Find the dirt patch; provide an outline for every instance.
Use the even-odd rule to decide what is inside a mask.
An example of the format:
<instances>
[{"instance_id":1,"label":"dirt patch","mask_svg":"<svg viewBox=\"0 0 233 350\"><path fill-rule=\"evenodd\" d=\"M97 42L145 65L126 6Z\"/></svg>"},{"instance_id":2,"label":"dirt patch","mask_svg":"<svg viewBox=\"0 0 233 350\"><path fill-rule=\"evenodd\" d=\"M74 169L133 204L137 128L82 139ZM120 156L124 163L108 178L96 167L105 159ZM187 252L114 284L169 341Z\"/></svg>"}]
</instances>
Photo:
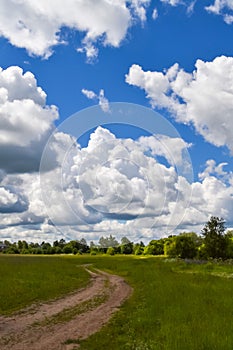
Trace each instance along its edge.
<instances>
[{"instance_id":1,"label":"dirt patch","mask_svg":"<svg viewBox=\"0 0 233 350\"><path fill-rule=\"evenodd\" d=\"M120 306L131 293L132 289L120 276L112 275L102 271L98 270L94 273L85 266L86 270L91 274L91 282L89 286L63 298L51 302L38 305L26 310L21 314L10 317L0 317L0 349L3 350L58 350L62 349L69 350L77 348L77 344L63 344L70 339L83 339L100 330L103 325L108 322L111 316ZM63 314L68 316L66 320L60 318ZM76 315L74 310L77 310Z\"/></svg>"}]
</instances>

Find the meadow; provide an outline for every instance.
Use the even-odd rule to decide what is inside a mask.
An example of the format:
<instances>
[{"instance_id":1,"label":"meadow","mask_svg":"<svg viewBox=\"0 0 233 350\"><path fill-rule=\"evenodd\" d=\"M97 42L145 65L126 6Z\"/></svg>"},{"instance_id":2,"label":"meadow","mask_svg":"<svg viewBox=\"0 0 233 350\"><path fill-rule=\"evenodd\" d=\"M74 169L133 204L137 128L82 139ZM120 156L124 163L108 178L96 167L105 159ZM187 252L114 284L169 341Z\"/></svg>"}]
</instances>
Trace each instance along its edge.
<instances>
[{"instance_id":1,"label":"meadow","mask_svg":"<svg viewBox=\"0 0 233 350\"><path fill-rule=\"evenodd\" d=\"M89 275L84 269L67 259L62 260L58 257L42 256L32 256L0 255L0 314L6 315L37 302L44 301L62 296L78 288L85 287L88 283L89 279Z\"/></svg>"},{"instance_id":2,"label":"meadow","mask_svg":"<svg viewBox=\"0 0 233 350\"><path fill-rule=\"evenodd\" d=\"M78 256L56 257L12 256L0 256L1 287L0 292L0 312L5 314L34 302L56 297L88 283L88 274L78 265L92 263L94 267L123 276L128 283L134 288L133 294L113 317L107 325L103 327L101 331L80 342L79 349L84 350L106 349L119 350L188 350L233 350L233 300L232 296L233 288L233 265L208 263L201 265L169 259L154 257L115 256ZM14 295L18 296L16 301Z\"/></svg>"}]
</instances>

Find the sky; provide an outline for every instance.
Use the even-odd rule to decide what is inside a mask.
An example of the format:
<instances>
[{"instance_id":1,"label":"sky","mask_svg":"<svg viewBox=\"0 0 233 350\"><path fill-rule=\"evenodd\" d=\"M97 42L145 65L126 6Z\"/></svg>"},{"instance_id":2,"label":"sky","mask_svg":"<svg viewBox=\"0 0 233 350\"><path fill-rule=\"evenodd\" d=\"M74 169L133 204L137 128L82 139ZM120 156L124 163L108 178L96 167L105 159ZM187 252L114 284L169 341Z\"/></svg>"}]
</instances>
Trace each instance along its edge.
<instances>
[{"instance_id":1,"label":"sky","mask_svg":"<svg viewBox=\"0 0 233 350\"><path fill-rule=\"evenodd\" d=\"M67 0L65 4L59 0L0 0L0 202L0 240L52 241L63 238L67 240L84 238L89 242L111 234L119 239L125 235L134 242L150 240L186 231L199 232L212 214L224 218L228 228L233 227L233 61L233 0Z\"/></svg>"}]
</instances>

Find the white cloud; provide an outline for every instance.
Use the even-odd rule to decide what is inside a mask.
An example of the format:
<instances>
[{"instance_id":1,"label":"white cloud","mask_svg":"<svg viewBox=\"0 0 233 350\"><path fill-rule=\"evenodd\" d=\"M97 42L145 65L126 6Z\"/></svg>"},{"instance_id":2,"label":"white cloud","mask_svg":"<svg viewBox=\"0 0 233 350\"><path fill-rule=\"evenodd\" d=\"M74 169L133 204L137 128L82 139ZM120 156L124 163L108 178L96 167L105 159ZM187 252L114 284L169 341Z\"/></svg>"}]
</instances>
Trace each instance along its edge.
<instances>
[{"instance_id":1,"label":"white cloud","mask_svg":"<svg viewBox=\"0 0 233 350\"><path fill-rule=\"evenodd\" d=\"M182 154L184 150L192 146L191 145L191 144L186 143L183 139L179 138L173 138L163 135L157 135L155 136L144 137L140 137L139 141L141 145L145 147L145 150L150 150L154 156L163 156L168 162L174 166L181 165L184 161L183 154Z\"/></svg>"},{"instance_id":2,"label":"white cloud","mask_svg":"<svg viewBox=\"0 0 233 350\"><path fill-rule=\"evenodd\" d=\"M151 1L152 0L131 0L130 5L131 8L136 17L138 17L142 22L146 21L146 9L149 5Z\"/></svg>"},{"instance_id":3,"label":"white cloud","mask_svg":"<svg viewBox=\"0 0 233 350\"><path fill-rule=\"evenodd\" d=\"M55 152L60 154L56 159L59 163L57 167L49 171L41 173L39 178L38 173L24 174L10 174L3 177L1 185L5 205L13 207L18 200L17 198L25 199L26 205L23 210L16 210L17 216L11 211L2 210L1 223L3 227L1 232L10 232L5 228L12 226L20 233L24 227L25 233L34 231L35 237L50 229L53 237L54 226L49 222L48 217L52 219L59 231L63 231L69 222L69 232L73 231L74 235L83 232L94 235L102 228L104 233L105 222L113 222L112 229L124 226L124 231L130 233L130 227L135 227L134 235L141 230L143 218L147 218L147 226L159 219L160 215L164 217L164 226L169 224L177 199L177 181L181 181L172 165L165 166L161 164L145 150L139 141L119 139L106 129L99 127L91 135L88 147L81 149L76 145L71 146L69 135L58 135L59 142ZM169 209L169 202L174 202L173 208ZM61 147L63 139L64 149ZM118 220L124 220L124 224ZM138 224L140 228L136 229Z\"/></svg>"},{"instance_id":4,"label":"white cloud","mask_svg":"<svg viewBox=\"0 0 233 350\"><path fill-rule=\"evenodd\" d=\"M40 158L46 141L54 127L54 122L58 117L58 112L56 107L46 105L46 94L41 88L37 86L37 82L33 74L30 72L23 73L23 69L17 67L10 67L4 70L0 67L0 127L1 131L0 136L0 160L1 168L12 172L34 171L39 169Z\"/></svg>"},{"instance_id":5,"label":"white cloud","mask_svg":"<svg viewBox=\"0 0 233 350\"><path fill-rule=\"evenodd\" d=\"M196 69L191 73L187 73L176 64L164 72L148 71L145 72L139 65L132 65L126 77L126 83L137 86L144 90L151 103L154 108L166 108L175 117L177 121L186 124L193 124L197 132L203 136L207 141L217 146L227 146L233 154L233 131L232 124L233 102L233 88L232 84L233 70L233 57L220 56L215 58L212 62L205 62L201 60L197 60L195 65Z\"/></svg>"},{"instance_id":6,"label":"white cloud","mask_svg":"<svg viewBox=\"0 0 233 350\"><path fill-rule=\"evenodd\" d=\"M172 6L176 6L183 3L183 1L181 0L159 0L163 3L164 3L168 4Z\"/></svg>"},{"instance_id":7,"label":"white cloud","mask_svg":"<svg viewBox=\"0 0 233 350\"><path fill-rule=\"evenodd\" d=\"M199 174L199 178L202 180L210 176L223 177L226 179L228 178L229 180L229 176L232 177L232 173L231 172L229 173L223 170L223 166L224 167L228 165L228 163L221 163L217 165L215 160L211 159L207 161L206 162L206 166L205 170L201 173Z\"/></svg>"},{"instance_id":8,"label":"white cloud","mask_svg":"<svg viewBox=\"0 0 233 350\"><path fill-rule=\"evenodd\" d=\"M155 7L152 13L152 17L155 21L158 17L158 12L156 8Z\"/></svg>"},{"instance_id":9,"label":"white cloud","mask_svg":"<svg viewBox=\"0 0 233 350\"><path fill-rule=\"evenodd\" d=\"M209 12L214 14L223 16L224 21L228 24L231 24L233 21L233 4L232 0L215 0L213 4L210 5L205 7L205 9Z\"/></svg>"},{"instance_id":10,"label":"white cloud","mask_svg":"<svg viewBox=\"0 0 233 350\"><path fill-rule=\"evenodd\" d=\"M218 164L213 160L209 160L198 182L189 183L184 177L176 172L174 162L180 162L186 143L182 140L165 137L151 136L138 139L140 140L120 139L106 129L99 127L91 134L88 146L82 149L75 143L72 148L69 135L57 135L60 140L56 152L60 154L57 158L59 163L57 167L47 172L29 174L13 174L3 177L0 190L2 197L0 208L2 207L0 237L6 238L10 233L14 238L19 237L31 240L54 240L58 229L58 235L64 235L68 239L84 237L95 240L102 235L126 235L131 239L135 241L142 239L146 241L155 237L160 237L170 233L177 233L186 229L197 230L206 222L210 215L222 216L229 221L233 221L233 187L232 174L224 170L225 163ZM15 204L20 201L26 203L24 209L16 210ZM167 165L163 165L156 156L167 158ZM169 156L168 147L173 149L173 157ZM61 146L63 140L64 147Z\"/></svg>"},{"instance_id":11,"label":"white cloud","mask_svg":"<svg viewBox=\"0 0 233 350\"><path fill-rule=\"evenodd\" d=\"M111 112L110 107L109 101L108 100L105 96L104 94L104 90L102 89L101 88L98 95L94 92L92 90L82 89L81 92L89 99L93 100L97 100L101 109L106 113L110 113Z\"/></svg>"},{"instance_id":12,"label":"white cloud","mask_svg":"<svg viewBox=\"0 0 233 350\"><path fill-rule=\"evenodd\" d=\"M82 89L81 92L89 99L96 99L97 97L97 96L92 90Z\"/></svg>"},{"instance_id":13,"label":"white cloud","mask_svg":"<svg viewBox=\"0 0 233 350\"><path fill-rule=\"evenodd\" d=\"M108 99L106 98L104 94L104 90L102 89L101 89L98 97L99 99L99 104L101 108L105 113L109 113L110 111L110 107Z\"/></svg>"},{"instance_id":14,"label":"white cloud","mask_svg":"<svg viewBox=\"0 0 233 350\"><path fill-rule=\"evenodd\" d=\"M0 0L0 35L9 40L11 44L21 48L25 48L30 54L47 58L53 53L53 47L64 42L61 28L65 27L83 33L82 47L77 50L86 52L87 58L91 59L97 55L98 51L95 45L98 41L105 46L108 45L118 47L126 36L128 29L133 23L136 18L143 22L146 20L146 8L151 0L132 0L128 1L124 0L82 0L78 1L74 0L67 0L65 4L63 2L55 0L40 0L39 2L35 0Z\"/></svg>"},{"instance_id":15,"label":"white cloud","mask_svg":"<svg viewBox=\"0 0 233 350\"><path fill-rule=\"evenodd\" d=\"M14 191L11 187L6 188L2 187L0 187L0 213L11 213L22 212L26 210L27 210L28 204L27 199Z\"/></svg>"},{"instance_id":16,"label":"white cloud","mask_svg":"<svg viewBox=\"0 0 233 350\"><path fill-rule=\"evenodd\" d=\"M175 7L179 5L186 7L186 11L187 15L191 15L194 11L194 8L197 0L179 0L159 0L163 3L169 5L173 7Z\"/></svg>"},{"instance_id":17,"label":"white cloud","mask_svg":"<svg viewBox=\"0 0 233 350\"><path fill-rule=\"evenodd\" d=\"M54 128L54 121L58 116L57 108L46 105L46 94L37 84L35 77L30 73L25 73L18 67L12 67L0 71L0 111L1 115L0 156L2 167L0 171L0 237L17 240L24 238L31 241L40 240L55 240L56 236L64 236L70 239L84 236L89 239L96 239L105 233L128 235L132 240L148 239L176 231L176 225L182 222L182 229L205 222L210 215L220 215L229 220L233 220L233 175L225 170L226 163L216 164L214 160L208 160L199 182L189 183L184 176L176 171L177 167L185 162L183 150L191 146L183 140L162 135L142 137L137 140L118 138L107 129L99 127L92 133L87 148L81 148L73 136L60 132L55 132L45 157L48 167L38 174L39 161L48 136ZM213 79L211 72L217 70L221 78L221 69L225 72L224 64L214 67L203 64L202 71L210 70L211 82L203 87L199 70L194 74L187 74L175 65L163 74L158 72L151 77L149 73L145 76L143 70L136 67L136 76L138 85L143 80L146 87L150 87L150 95L159 103L153 90L155 80L156 88L163 100L162 106L167 105L176 113L180 101L170 93L165 95L170 88L180 96L193 96L183 93L195 82L204 89L211 85L215 92L217 87L221 90L229 84L226 78L222 86L217 78ZM105 103L103 90L97 95L92 91L83 89L83 93L90 98L97 98Z\"/></svg>"}]
</instances>

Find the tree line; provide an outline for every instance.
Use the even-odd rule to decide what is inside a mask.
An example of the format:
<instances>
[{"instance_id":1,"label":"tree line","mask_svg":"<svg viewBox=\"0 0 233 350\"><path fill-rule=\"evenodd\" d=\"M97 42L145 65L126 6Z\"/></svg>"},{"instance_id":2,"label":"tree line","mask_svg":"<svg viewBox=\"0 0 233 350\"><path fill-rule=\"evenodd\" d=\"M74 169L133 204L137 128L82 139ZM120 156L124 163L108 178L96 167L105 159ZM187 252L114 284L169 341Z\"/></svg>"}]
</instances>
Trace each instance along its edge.
<instances>
[{"instance_id":1,"label":"tree line","mask_svg":"<svg viewBox=\"0 0 233 350\"><path fill-rule=\"evenodd\" d=\"M210 258L219 259L233 259L233 229L226 232L225 221L221 218L212 216L203 228L199 236L194 232L183 232L178 235L171 235L165 238L151 240L147 246L142 241L138 243L131 242L127 237L122 237L120 244L114 236L104 237L100 237L98 245L91 241L89 246L84 238L80 240L72 240L67 242L63 239L54 241L53 244L47 242L37 243L29 243L24 240L12 243L6 240L0 242L0 252L7 254L85 254L95 255L100 254L116 255L114 254L155 255L163 255L176 258L187 259L193 259L206 260Z\"/></svg>"}]
</instances>

